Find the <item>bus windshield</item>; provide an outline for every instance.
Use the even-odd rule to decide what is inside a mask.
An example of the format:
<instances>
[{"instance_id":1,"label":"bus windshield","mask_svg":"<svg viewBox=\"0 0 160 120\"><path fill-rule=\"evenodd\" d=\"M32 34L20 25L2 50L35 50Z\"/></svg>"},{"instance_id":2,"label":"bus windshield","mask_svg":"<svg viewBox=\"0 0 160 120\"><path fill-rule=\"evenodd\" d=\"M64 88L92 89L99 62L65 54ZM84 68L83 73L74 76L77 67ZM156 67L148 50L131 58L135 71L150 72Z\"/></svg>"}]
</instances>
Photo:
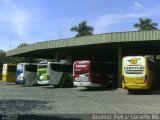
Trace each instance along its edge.
<instances>
[{"instance_id":1,"label":"bus windshield","mask_svg":"<svg viewBox=\"0 0 160 120\"><path fill-rule=\"evenodd\" d=\"M38 69L45 68L47 68L47 65L38 65Z\"/></svg>"},{"instance_id":2,"label":"bus windshield","mask_svg":"<svg viewBox=\"0 0 160 120\"><path fill-rule=\"evenodd\" d=\"M75 62L74 69L74 73L77 74L85 74L90 72L90 62L85 62L79 63L81 62Z\"/></svg>"},{"instance_id":3,"label":"bus windshield","mask_svg":"<svg viewBox=\"0 0 160 120\"><path fill-rule=\"evenodd\" d=\"M26 65L25 70L31 72L37 72L37 65Z\"/></svg>"},{"instance_id":4,"label":"bus windshield","mask_svg":"<svg viewBox=\"0 0 160 120\"><path fill-rule=\"evenodd\" d=\"M124 75L130 77L134 77L136 74L137 77L144 76L145 75L146 63L145 58L140 56L136 56L138 57L126 57L125 56L123 65L124 67L123 66L124 71Z\"/></svg>"},{"instance_id":5,"label":"bus windshield","mask_svg":"<svg viewBox=\"0 0 160 120\"><path fill-rule=\"evenodd\" d=\"M114 71L115 67L115 65L110 63L106 63L96 62L92 62L91 67L93 73L112 73Z\"/></svg>"},{"instance_id":6,"label":"bus windshield","mask_svg":"<svg viewBox=\"0 0 160 120\"><path fill-rule=\"evenodd\" d=\"M23 72L23 69L24 65L23 64L19 64L18 66L17 64L17 71L19 71Z\"/></svg>"}]
</instances>

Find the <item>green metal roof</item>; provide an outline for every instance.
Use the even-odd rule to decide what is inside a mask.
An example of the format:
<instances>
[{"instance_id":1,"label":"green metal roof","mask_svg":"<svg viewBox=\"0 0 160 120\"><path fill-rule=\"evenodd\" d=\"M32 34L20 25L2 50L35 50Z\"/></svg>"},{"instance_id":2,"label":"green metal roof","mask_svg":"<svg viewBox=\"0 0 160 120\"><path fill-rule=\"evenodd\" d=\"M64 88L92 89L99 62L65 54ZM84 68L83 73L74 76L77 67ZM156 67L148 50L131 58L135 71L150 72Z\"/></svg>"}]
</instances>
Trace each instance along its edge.
<instances>
[{"instance_id":1,"label":"green metal roof","mask_svg":"<svg viewBox=\"0 0 160 120\"><path fill-rule=\"evenodd\" d=\"M20 54L24 54L30 52L39 51L37 50L51 49L64 48L73 47L89 45L103 44L114 43L138 42L139 41L143 42L152 41L159 41L160 39L160 31L158 30L154 31L138 31L124 32L120 32L110 33L94 35L90 36L86 36L77 38L72 38L59 40L55 40L40 42L32 44L31 45L20 48L12 49L14 50L7 51L6 55L9 56L15 56Z\"/></svg>"}]
</instances>

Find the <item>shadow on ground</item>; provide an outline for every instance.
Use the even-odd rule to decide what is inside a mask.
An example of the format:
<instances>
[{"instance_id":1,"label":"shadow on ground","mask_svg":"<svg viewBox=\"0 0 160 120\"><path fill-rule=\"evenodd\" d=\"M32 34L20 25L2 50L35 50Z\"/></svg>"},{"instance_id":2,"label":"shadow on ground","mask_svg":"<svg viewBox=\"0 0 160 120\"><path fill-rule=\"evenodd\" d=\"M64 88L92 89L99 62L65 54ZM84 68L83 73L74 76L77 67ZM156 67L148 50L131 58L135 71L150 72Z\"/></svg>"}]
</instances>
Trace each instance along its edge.
<instances>
[{"instance_id":1,"label":"shadow on ground","mask_svg":"<svg viewBox=\"0 0 160 120\"><path fill-rule=\"evenodd\" d=\"M18 84L12 83L5 83L5 85L16 85Z\"/></svg>"},{"instance_id":2,"label":"shadow on ground","mask_svg":"<svg viewBox=\"0 0 160 120\"><path fill-rule=\"evenodd\" d=\"M73 87L63 87L59 86L61 87L49 86L42 86L43 88L50 89L59 89L68 88L66 89L75 88Z\"/></svg>"},{"instance_id":3,"label":"shadow on ground","mask_svg":"<svg viewBox=\"0 0 160 120\"><path fill-rule=\"evenodd\" d=\"M4 100L0 100L0 112L5 112L9 113L7 112L16 113L30 113L32 109L33 111L34 109L47 110L45 109L49 110L47 109L51 110L52 108L53 107L48 107L47 104L49 102L45 101L33 100L29 100L19 99L21 100L17 99L19 100L15 99L14 100L12 99L13 100L6 99L2 99Z\"/></svg>"},{"instance_id":4,"label":"shadow on ground","mask_svg":"<svg viewBox=\"0 0 160 120\"><path fill-rule=\"evenodd\" d=\"M61 114L63 115L23 115L18 117L18 120L90 120L91 118L91 116L90 116L86 117L88 116L82 117L82 115L71 115L67 114L69 115L65 115Z\"/></svg>"},{"instance_id":5,"label":"shadow on ground","mask_svg":"<svg viewBox=\"0 0 160 120\"><path fill-rule=\"evenodd\" d=\"M37 114L39 115L35 114L20 114L22 115L14 114L1 114L0 117L2 119L4 119L4 117L9 118L6 120L10 120L12 117L12 119L21 120L90 120L92 119L92 115L87 115L87 114L85 115L81 114L83 115L77 114L57 114L49 115L45 115Z\"/></svg>"},{"instance_id":6,"label":"shadow on ground","mask_svg":"<svg viewBox=\"0 0 160 120\"><path fill-rule=\"evenodd\" d=\"M160 95L160 90L153 90L151 91L142 90L138 91L132 91L127 94L131 95Z\"/></svg>"},{"instance_id":7,"label":"shadow on ground","mask_svg":"<svg viewBox=\"0 0 160 120\"><path fill-rule=\"evenodd\" d=\"M83 91L87 92L94 91L113 91L118 89L116 88L82 88L84 89L80 89L79 91Z\"/></svg>"}]
</instances>

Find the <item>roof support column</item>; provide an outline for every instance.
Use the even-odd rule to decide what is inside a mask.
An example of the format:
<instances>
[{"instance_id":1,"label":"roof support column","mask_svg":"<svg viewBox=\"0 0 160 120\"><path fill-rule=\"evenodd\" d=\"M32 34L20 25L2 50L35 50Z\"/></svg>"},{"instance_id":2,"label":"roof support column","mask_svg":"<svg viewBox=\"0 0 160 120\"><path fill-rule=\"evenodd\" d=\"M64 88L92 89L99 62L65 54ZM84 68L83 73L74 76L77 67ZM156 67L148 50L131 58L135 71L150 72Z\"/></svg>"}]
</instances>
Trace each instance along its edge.
<instances>
[{"instance_id":1,"label":"roof support column","mask_svg":"<svg viewBox=\"0 0 160 120\"><path fill-rule=\"evenodd\" d=\"M122 81L121 77L122 71L122 47L120 46L118 46L118 88L121 88L122 86Z\"/></svg>"},{"instance_id":2,"label":"roof support column","mask_svg":"<svg viewBox=\"0 0 160 120\"><path fill-rule=\"evenodd\" d=\"M55 58L56 62L60 62L60 53L58 52L56 52L56 54Z\"/></svg>"},{"instance_id":3,"label":"roof support column","mask_svg":"<svg viewBox=\"0 0 160 120\"><path fill-rule=\"evenodd\" d=\"M155 54L154 57L155 62L157 59Z\"/></svg>"}]
</instances>

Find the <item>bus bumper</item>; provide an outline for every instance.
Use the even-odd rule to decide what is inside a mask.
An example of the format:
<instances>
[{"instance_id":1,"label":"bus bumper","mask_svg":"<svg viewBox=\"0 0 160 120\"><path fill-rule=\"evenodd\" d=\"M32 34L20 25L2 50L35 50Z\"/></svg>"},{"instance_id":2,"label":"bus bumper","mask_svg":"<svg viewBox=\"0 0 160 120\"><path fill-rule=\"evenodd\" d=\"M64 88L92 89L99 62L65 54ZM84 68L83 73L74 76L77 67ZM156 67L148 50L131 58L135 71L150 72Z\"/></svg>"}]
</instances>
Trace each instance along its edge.
<instances>
[{"instance_id":1,"label":"bus bumper","mask_svg":"<svg viewBox=\"0 0 160 120\"><path fill-rule=\"evenodd\" d=\"M38 84L42 85L49 84L49 80L43 80L39 81L38 79Z\"/></svg>"},{"instance_id":2,"label":"bus bumper","mask_svg":"<svg viewBox=\"0 0 160 120\"><path fill-rule=\"evenodd\" d=\"M146 90L144 89L149 89L149 85L147 84L122 84L122 88L124 89L133 90L144 90L142 89Z\"/></svg>"},{"instance_id":3,"label":"bus bumper","mask_svg":"<svg viewBox=\"0 0 160 120\"><path fill-rule=\"evenodd\" d=\"M21 80L17 79L16 82L16 84L25 84L25 80Z\"/></svg>"},{"instance_id":4,"label":"bus bumper","mask_svg":"<svg viewBox=\"0 0 160 120\"><path fill-rule=\"evenodd\" d=\"M74 86L81 87L102 87L102 84L97 84L90 82L74 82Z\"/></svg>"}]
</instances>

